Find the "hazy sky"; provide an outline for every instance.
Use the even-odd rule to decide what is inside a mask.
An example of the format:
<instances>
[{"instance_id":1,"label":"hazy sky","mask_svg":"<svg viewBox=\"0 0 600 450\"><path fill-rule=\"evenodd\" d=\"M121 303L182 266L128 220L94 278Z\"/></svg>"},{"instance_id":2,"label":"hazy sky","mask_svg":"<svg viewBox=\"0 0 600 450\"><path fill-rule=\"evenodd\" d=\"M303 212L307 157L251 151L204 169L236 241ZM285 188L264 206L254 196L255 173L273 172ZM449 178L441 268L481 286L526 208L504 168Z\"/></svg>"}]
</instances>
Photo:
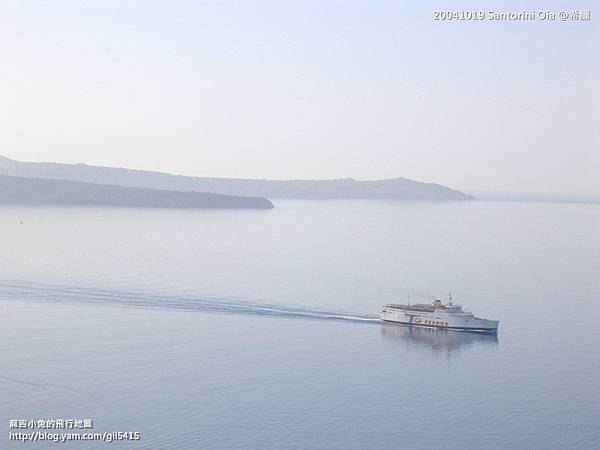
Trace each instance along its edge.
<instances>
[{"instance_id":1,"label":"hazy sky","mask_svg":"<svg viewBox=\"0 0 600 450\"><path fill-rule=\"evenodd\" d=\"M148 169L203 176L279 178L384 178L400 176L441 183L471 192L490 191L587 194L600 194L600 11L591 1L531 2L508 7L509 2L454 2L453 10L591 9L591 22L435 22L432 12L451 2L351 1L48 1L0 0L0 154L11 158L35 161L77 162Z\"/></svg>"}]
</instances>

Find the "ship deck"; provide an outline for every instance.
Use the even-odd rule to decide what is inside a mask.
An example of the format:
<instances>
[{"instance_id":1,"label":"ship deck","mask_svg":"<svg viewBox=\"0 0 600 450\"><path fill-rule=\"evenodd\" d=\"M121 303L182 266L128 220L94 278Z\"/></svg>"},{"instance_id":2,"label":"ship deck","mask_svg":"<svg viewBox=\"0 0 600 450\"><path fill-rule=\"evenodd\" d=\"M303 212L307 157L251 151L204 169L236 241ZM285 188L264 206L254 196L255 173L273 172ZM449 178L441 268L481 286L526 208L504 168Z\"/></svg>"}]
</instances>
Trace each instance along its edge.
<instances>
[{"instance_id":1,"label":"ship deck","mask_svg":"<svg viewBox=\"0 0 600 450\"><path fill-rule=\"evenodd\" d=\"M409 311L430 312L434 312L435 309L432 305L424 304L406 305L396 304L389 304L384 306L387 308Z\"/></svg>"}]
</instances>

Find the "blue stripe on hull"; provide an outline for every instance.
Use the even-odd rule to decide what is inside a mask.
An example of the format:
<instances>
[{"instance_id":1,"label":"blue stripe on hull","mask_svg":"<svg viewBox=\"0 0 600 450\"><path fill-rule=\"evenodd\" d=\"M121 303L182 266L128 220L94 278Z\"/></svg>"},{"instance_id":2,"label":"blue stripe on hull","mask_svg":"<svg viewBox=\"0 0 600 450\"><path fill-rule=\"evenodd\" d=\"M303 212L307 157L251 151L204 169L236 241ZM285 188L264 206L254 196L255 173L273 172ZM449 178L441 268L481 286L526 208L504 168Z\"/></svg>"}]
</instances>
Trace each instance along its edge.
<instances>
[{"instance_id":1,"label":"blue stripe on hull","mask_svg":"<svg viewBox=\"0 0 600 450\"><path fill-rule=\"evenodd\" d=\"M477 332L492 333L497 333L497 328L476 328L460 327L442 326L438 325L418 324L408 322L404 322L392 320L381 319L383 322L396 323L413 326L418 326L432 328L438 328L454 330L467 331Z\"/></svg>"}]
</instances>

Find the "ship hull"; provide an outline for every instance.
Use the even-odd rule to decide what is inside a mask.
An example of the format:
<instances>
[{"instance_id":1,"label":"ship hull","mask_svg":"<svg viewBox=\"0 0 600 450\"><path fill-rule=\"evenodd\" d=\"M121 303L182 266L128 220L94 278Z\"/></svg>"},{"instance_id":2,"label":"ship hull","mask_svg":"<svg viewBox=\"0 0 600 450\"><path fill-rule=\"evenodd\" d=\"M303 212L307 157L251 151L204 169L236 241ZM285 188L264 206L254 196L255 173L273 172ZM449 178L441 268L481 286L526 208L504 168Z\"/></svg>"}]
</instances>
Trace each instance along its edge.
<instances>
[{"instance_id":1,"label":"ship hull","mask_svg":"<svg viewBox=\"0 0 600 450\"><path fill-rule=\"evenodd\" d=\"M387 322L392 322L415 326L434 328L441 328L462 331L466 331L484 333L497 333L498 321L477 318L472 316L437 313L417 312L409 312L398 310L396 311L384 311L381 315L381 320Z\"/></svg>"}]
</instances>

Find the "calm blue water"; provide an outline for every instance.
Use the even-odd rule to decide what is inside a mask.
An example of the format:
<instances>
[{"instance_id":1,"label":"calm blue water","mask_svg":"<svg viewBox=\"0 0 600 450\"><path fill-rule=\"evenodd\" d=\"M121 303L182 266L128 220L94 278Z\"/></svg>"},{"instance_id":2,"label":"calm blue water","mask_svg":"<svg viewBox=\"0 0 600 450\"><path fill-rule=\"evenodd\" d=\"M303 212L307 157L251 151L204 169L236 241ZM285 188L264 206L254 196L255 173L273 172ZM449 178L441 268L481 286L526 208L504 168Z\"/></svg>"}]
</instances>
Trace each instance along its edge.
<instances>
[{"instance_id":1,"label":"calm blue water","mask_svg":"<svg viewBox=\"0 0 600 450\"><path fill-rule=\"evenodd\" d=\"M278 201L273 211L179 211L96 208L0 208L0 387L0 422L6 424L1 448L48 448L43 445L8 442L8 421L12 418L93 418L96 431L141 431L140 443L117 443L122 448L526 448L596 448L600 439L600 333L597 310L600 299L600 207L583 205L495 203L416 204L352 201ZM451 289L456 301L481 316L501 320L498 337L379 324L373 318L383 303L405 300L407 291L427 302L427 294L443 296ZM78 443L71 448L98 448L109 444Z\"/></svg>"}]
</instances>

